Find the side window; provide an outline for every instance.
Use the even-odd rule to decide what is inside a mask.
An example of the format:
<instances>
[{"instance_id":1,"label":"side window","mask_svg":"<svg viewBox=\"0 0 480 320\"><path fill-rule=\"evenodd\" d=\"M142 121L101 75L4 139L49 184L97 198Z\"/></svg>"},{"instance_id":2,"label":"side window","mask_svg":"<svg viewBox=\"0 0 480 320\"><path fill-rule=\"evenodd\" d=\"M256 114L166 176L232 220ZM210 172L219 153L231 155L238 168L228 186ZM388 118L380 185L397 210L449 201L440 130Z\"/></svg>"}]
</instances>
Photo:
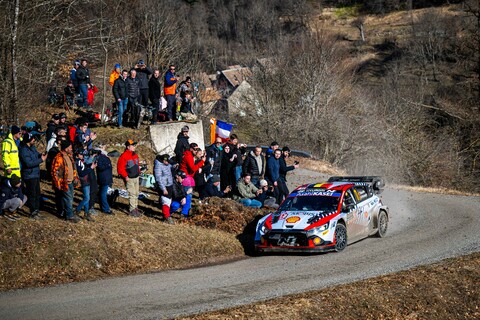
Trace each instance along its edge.
<instances>
[{"instance_id":1,"label":"side window","mask_svg":"<svg viewBox=\"0 0 480 320\"><path fill-rule=\"evenodd\" d=\"M350 205L355 204L354 197L353 198L352 194L350 190L352 189L348 190L347 190L344 196L344 204L346 205Z\"/></svg>"},{"instance_id":2,"label":"side window","mask_svg":"<svg viewBox=\"0 0 480 320\"><path fill-rule=\"evenodd\" d=\"M358 203L363 201L369 198L369 196L367 190L362 186L357 186L353 188L353 193L355 197L356 202Z\"/></svg>"}]
</instances>

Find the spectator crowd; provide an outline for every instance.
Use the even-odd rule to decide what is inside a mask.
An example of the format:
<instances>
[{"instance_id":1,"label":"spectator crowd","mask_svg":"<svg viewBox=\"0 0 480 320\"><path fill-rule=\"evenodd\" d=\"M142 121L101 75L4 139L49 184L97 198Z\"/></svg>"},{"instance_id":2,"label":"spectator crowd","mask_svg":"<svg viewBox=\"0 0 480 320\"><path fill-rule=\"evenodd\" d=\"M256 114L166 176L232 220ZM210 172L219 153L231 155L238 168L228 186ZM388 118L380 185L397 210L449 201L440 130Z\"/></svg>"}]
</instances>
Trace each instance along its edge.
<instances>
[{"instance_id":1,"label":"spectator crowd","mask_svg":"<svg viewBox=\"0 0 480 320\"><path fill-rule=\"evenodd\" d=\"M44 137L32 128L13 126L1 146L4 174L1 180L0 207L5 218L14 221L20 218L17 212L20 208L35 220L45 219L40 210L42 201L41 177L51 181L56 207L56 215L74 223L84 220L93 222L97 213L95 206L105 214L113 214L111 207L118 192L113 192L113 169L111 159L104 146L96 145L97 134L90 129L88 119L79 116L73 123L69 122L65 113L53 115L45 130L46 145L43 154L36 149L37 142ZM167 223L174 223L171 214L179 210L182 220L189 217L193 196L202 201L210 197L230 198L250 207L258 208L265 207L276 208L289 193L286 176L288 172L298 168L298 162L287 166L290 149L286 146L281 149L275 140L265 153L259 145L249 151L235 133L225 140L217 137L214 143L204 150L200 149L197 143L190 140L188 126L184 125L178 134L173 155L163 154L155 156L153 169L156 188L159 194L158 207ZM129 109L131 118L140 116L136 107L148 104L149 99L156 111L152 124L156 124L161 113L162 98L166 101L165 120L178 120L177 116L189 119L187 114L192 114L192 81L189 76L177 87L178 78L175 74L175 66L171 65L165 74L162 95L160 81L160 71L147 67L142 59L129 71L123 70L119 64L115 65L109 79L119 112L118 127L125 125L124 117ZM117 173L124 183L129 199L128 216L139 217L143 214L138 205L140 179L143 169L136 148L137 142L129 138L125 143L125 150L118 158ZM79 92L82 98L80 107L89 108L88 92L92 86L86 60L74 61L74 67L71 71L65 94ZM80 195L80 201L74 206L75 188ZM45 162L46 175L42 177L40 167Z\"/></svg>"}]
</instances>

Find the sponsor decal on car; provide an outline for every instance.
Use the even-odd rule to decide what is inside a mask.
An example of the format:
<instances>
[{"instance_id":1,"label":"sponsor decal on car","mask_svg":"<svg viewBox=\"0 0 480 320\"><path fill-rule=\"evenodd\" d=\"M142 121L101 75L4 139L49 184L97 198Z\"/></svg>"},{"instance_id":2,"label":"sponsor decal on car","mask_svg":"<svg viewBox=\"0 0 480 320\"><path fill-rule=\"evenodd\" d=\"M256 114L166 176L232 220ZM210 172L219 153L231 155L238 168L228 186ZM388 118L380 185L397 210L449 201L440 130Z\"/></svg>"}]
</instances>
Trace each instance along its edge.
<instances>
[{"instance_id":1,"label":"sponsor decal on car","mask_svg":"<svg viewBox=\"0 0 480 320\"><path fill-rule=\"evenodd\" d=\"M298 216L292 216L286 219L287 224L288 223L292 223L292 224L296 223L302 219Z\"/></svg>"}]
</instances>

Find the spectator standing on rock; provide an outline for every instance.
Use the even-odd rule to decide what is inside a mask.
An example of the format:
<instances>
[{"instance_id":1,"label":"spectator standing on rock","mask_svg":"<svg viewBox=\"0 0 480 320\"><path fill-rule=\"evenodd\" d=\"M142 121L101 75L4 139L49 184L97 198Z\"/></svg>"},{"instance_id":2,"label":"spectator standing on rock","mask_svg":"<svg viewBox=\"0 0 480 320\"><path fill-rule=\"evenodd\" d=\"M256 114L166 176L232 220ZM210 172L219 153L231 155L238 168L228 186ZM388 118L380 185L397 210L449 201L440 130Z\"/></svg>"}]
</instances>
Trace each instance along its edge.
<instances>
[{"instance_id":1,"label":"spectator standing on rock","mask_svg":"<svg viewBox=\"0 0 480 320\"><path fill-rule=\"evenodd\" d=\"M86 59L82 59L79 67L76 72L76 78L78 82L78 86L82 97L82 102L81 107L82 107L86 108L88 104L87 105L88 91L88 85L92 83L91 82L89 70L87 67L88 63Z\"/></svg>"},{"instance_id":2,"label":"spectator standing on rock","mask_svg":"<svg viewBox=\"0 0 480 320\"><path fill-rule=\"evenodd\" d=\"M3 140L2 145L2 157L4 168L4 172L5 177L10 178L14 173L17 177L21 177L20 164L19 153L20 139L22 135L21 129L17 126L13 125L7 137Z\"/></svg>"},{"instance_id":3,"label":"spectator standing on rock","mask_svg":"<svg viewBox=\"0 0 480 320\"><path fill-rule=\"evenodd\" d=\"M127 70L123 70L120 77L115 80L112 91L117 104L118 110L118 127L121 128L123 127L123 117L128 105L128 93L127 82L128 72Z\"/></svg>"},{"instance_id":4,"label":"spectator standing on rock","mask_svg":"<svg viewBox=\"0 0 480 320\"><path fill-rule=\"evenodd\" d=\"M130 70L130 77L128 77L126 81L127 85L128 99L128 109L130 116L129 122L133 123L133 126L136 127L139 119L141 109L137 105L138 100L140 95L140 83L137 77L137 73L135 69Z\"/></svg>"},{"instance_id":5,"label":"spectator standing on rock","mask_svg":"<svg viewBox=\"0 0 480 320\"><path fill-rule=\"evenodd\" d=\"M149 94L149 98L151 102L154 109L153 110L152 124L156 124L158 120L158 114L160 109L161 97L160 71L157 69L155 69L153 75L150 79L148 83Z\"/></svg>"},{"instance_id":6,"label":"spectator standing on rock","mask_svg":"<svg viewBox=\"0 0 480 320\"><path fill-rule=\"evenodd\" d=\"M117 164L117 170L118 174L122 177L125 183L129 196L129 215L135 217L140 217L141 214L138 208L139 183L140 169L139 157L135 152L135 150L137 143L130 139L125 142L126 149L119 158Z\"/></svg>"},{"instance_id":7,"label":"spectator standing on rock","mask_svg":"<svg viewBox=\"0 0 480 320\"><path fill-rule=\"evenodd\" d=\"M75 223L79 222L80 218L73 212L74 187L80 185L73 157L73 150L71 142L68 140L61 141L61 150L55 157L52 164L52 181L55 192L58 192L61 197L61 204L57 203L57 210L59 205L61 205L62 215L67 221Z\"/></svg>"},{"instance_id":8,"label":"spectator standing on rock","mask_svg":"<svg viewBox=\"0 0 480 320\"><path fill-rule=\"evenodd\" d=\"M189 150L190 146L189 141L189 127L185 125L186 126L183 126L180 133L178 134L177 139L176 145L174 150L176 157L176 161L179 165L182 161L183 155L185 151Z\"/></svg>"},{"instance_id":9,"label":"spectator standing on rock","mask_svg":"<svg viewBox=\"0 0 480 320\"><path fill-rule=\"evenodd\" d=\"M171 164L169 161L169 154L162 154L164 155L157 156L154 162L154 172L155 180L158 186L159 197L159 201L162 206L162 213L166 222L173 225L173 219L171 218L170 209L173 193L173 176L172 171L173 169Z\"/></svg>"},{"instance_id":10,"label":"spectator standing on rock","mask_svg":"<svg viewBox=\"0 0 480 320\"><path fill-rule=\"evenodd\" d=\"M25 186L24 192L28 199L27 204L30 210L30 217L37 220L43 218L40 214L40 198L41 194L40 185L40 164L46 160L47 154L40 154L35 147L36 138L31 134L27 133L23 135L23 139L19 154L20 155L21 171Z\"/></svg>"},{"instance_id":11,"label":"spectator standing on rock","mask_svg":"<svg viewBox=\"0 0 480 320\"><path fill-rule=\"evenodd\" d=\"M164 80L164 95L167 101L167 112L168 120L176 120L176 86L179 78L175 76L175 66L170 64L169 70L165 73Z\"/></svg>"},{"instance_id":12,"label":"spectator standing on rock","mask_svg":"<svg viewBox=\"0 0 480 320\"><path fill-rule=\"evenodd\" d=\"M148 105L149 93L149 77L153 72L151 68L147 67L144 61L145 60L139 60L135 66L135 69L137 73L137 77L139 81L139 94L140 92L139 102L142 106L146 106Z\"/></svg>"}]
</instances>

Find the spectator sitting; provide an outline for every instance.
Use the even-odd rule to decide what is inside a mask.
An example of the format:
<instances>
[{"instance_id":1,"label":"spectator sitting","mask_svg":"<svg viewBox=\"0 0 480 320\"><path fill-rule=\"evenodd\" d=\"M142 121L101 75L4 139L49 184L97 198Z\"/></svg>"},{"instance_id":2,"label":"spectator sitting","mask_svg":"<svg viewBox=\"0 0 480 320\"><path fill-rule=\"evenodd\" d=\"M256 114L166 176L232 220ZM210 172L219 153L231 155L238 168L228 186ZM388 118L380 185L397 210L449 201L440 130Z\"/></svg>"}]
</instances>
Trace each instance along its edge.
<instances>
[{"instance_id":1,"label":"spectator sitting","mask_svg":"<svg viewBox=\"0 0 480 320\"><path fill-rule=\"evenodd\" d=\"M68 79L66 87L64 88L65 102L66 102L68 107L70 107L74 105L75 103L75 88L72 81Z\"/></svg>"},{"instance_id":2,"label":"spectator sitting","mask_svg":"<svg viewBox=\"0 0 480 320\"><path fill-rule=\"evenodd\" d=\"M277 209L279 206L276 202L273 191L273 187L268 185L268 182L264 179L263 179L259 181L259 188L263 191L257 196L257 200L258 200L262 203L262 207L267 207L275 209Z\"/></svg>"},{"instance_id":3,"label":"spectator sitting","mask_svg":"<svg viewBox=\"0 0 480 320\"><path fill-rule=\"evenodd\" d=\"M21 188L21 180L16 174L12 174L9 179L4 179L1 185L0 204L0 208L2 209L4 216L8 219L12 221L16 220L18 218L15 214L16 210L22 207L27 201L27 197L23 195Z\"/></svg>"},{"instance_id":4,"label":"spectator sitting","mask_svg":"<svg viewBox=\"0 0 480 320\"><path fill-rule=\"evenodd\" d=\"M174 212L180 208L182 208L181 213L183 218L187 218L190 208L190 203L187 202L186 194L183 187L182 182L188 176L182 171L178 171L175 177L173 184L172 197L172 201L170 207L170 212Z\"/></svg>"},{"instance_id":5,"label":"spectator sitting","mask_svg":"<svg viewBox=\"0 0 480 320\"><path fill-rule=\"evenodd\" d=\"M237 183L238 192L241 198L237 200L244 205L249 207L260 208L262 205L262 203L255 199L262 193L262 189L257 189L251 181L251 175L248 173L244 173Z\"/></svg>"},{"instance_id":6,"label":"spectator sitting","mask_svg":"<svg viewBox=\"0 0 480 320\"><path fill-rule=\"evenodd\" d=\"M196 121L197 117L194 113L192 107L192 103L195 99L196 98L192 98L192 95L190 91L186 91L185 98L183 98L181 103L180 112L181 119L191 121Z\"/></svg>"},{"instance_id":7,"label":"spectator sitting","mask_svg":"<svg viewBox=\"0 0 480 320\"><path fill-rule=\"evenodd\" d=\"M207 182L205 188L203 196L204 197L199 199L202 199L210 197L221 197L219 198L227 197L231 191L231 187L229 186L226 187L222 192L219 188L220 184L220 176L218 175L213 175Z\"/></svg>"}]
</instances>

